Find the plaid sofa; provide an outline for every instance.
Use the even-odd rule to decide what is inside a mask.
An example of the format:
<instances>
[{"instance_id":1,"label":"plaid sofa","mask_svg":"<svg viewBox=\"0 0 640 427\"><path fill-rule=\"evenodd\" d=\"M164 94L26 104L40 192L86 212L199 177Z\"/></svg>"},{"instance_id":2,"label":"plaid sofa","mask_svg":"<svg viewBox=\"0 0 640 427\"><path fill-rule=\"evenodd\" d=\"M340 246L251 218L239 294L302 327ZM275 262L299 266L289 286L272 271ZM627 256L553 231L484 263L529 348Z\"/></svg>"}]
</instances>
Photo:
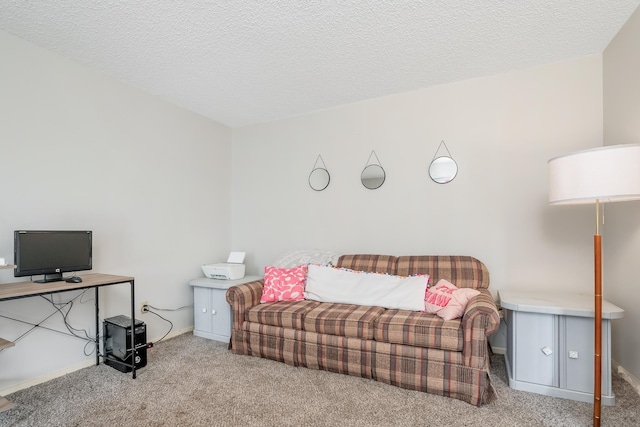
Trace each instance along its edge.
<instances>
[{"instance_id":1,"label":"plaid sofa","mask_svg":"<svg viewBox=\"0 0 640 427\"><path fill-rule=\"evenodd\" d=\"M494 301L488 290L489 274L485 265L477 259L467 256L407 256L367 255L341 255L336 266L356 270L400 275L429 274L433 284L443 277L458 286L478 289L481 293L468 302L463 318L447 321L427 313L377 307L312 301L280 302L260 304L263 284L262 280L231 287L226 295L233 314L230 348L234 353L262 357L293 365L368 378L404 388L453 397L478 406L496 398L489 376L489 352L487 336L496 331L499 325L499 315Z\"/></svg>"}]
</instances>

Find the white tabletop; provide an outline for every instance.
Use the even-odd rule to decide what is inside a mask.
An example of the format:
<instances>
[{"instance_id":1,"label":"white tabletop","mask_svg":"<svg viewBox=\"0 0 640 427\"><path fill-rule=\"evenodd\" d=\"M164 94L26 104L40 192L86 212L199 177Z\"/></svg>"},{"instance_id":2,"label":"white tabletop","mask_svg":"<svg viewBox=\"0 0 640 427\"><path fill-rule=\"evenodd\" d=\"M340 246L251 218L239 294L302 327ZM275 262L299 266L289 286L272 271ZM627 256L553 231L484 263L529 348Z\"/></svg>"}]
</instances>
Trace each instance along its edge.
<instances>
[{"instance_id":1,"label":"white tabletop","mask_svg":"<svg viewBox=\"0 0 640 427\"><path fill-rule=\"evenodd\" d=\"M584 317L594 317L595 313L594 308L594 296L590 295L561 292L524 291L512 290L498 290L501 306L507 309L517 311ZM603 299L602 304L602 319L615 319L624 317L624 310Z\"/></svg>"},{"instance_id":2,"label":"white tabletop","mask_svg":"<svg viewBox=\"0 0 640 427\"><path fill-rule=\"evenodd\" d=\"M202 277L195 279L189 281L189 285L193 286L202 287L212 288L217 289L227 289L235 285L247 283L263 279L259 276L246 276L240 279L231 280L217 279L213 279Z\"/></svg>"}]
</instances>

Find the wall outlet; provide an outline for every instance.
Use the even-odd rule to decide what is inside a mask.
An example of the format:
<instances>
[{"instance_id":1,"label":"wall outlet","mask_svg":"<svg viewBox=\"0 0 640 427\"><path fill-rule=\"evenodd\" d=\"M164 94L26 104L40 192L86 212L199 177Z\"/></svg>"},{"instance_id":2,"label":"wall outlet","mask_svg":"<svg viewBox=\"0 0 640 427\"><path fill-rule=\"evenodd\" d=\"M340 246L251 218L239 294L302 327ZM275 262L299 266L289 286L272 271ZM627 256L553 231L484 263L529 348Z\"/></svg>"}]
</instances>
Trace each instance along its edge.
<instances>
[{"instance_id":1,"label":"wall outlet","mask_svg":"<svg viewBox=\"0 0 640 427\"><path fill-rule=\"evenodd\" d=\"M140 310L142 314L147 313L149 309L148 305L148 301L142 301L140 304L140 306L141 310Z\"/></svg>"}]
</instances>

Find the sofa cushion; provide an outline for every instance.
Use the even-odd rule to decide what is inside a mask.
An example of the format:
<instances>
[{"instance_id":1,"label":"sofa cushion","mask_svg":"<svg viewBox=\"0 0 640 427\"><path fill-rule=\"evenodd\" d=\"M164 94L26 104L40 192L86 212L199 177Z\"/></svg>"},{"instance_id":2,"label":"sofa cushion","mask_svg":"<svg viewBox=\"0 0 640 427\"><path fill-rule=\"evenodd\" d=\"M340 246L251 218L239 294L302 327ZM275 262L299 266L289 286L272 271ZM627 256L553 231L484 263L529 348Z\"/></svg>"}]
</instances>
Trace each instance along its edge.
<instances>
[{"instance_id":1,"label":"sofa cushion","mask_svg":"<svg viewBox=\"0 0 640 427\"><path fill-rule=\"evenodd\" d=\"M431 283L436 283L441 279L445 279L454 284L459 288L473 288L477 289L489 287L489 272L486 266L482 262L475 258L470 256L401 256L397 258L397 270L394 274L405 276L420 274L429 274L431 277Z\"/></svg>"},{"instance_id":2,"label":"sofa cushion","mask_svg":"<svg viewBox=\"0 0 640 427\"><path fill-rule=\"evenodd\" d=\"M375 341L446 350L461 351L463 347L463 333L460 319L446 321L436 315L405 310L386 310L376 321L374 332Z\"/></svg>"},{"instance_id":3,"label":"sofa cushion","mask_svg":"<svg viewBox=\"0 0 640 427\"><path fill-rule=\"evenodd\" d=\"M318 305L307 312L304 317L303 322L303 327L305 331L340 336L367 339L372 339L374 335L374 321L386 310L381 307L366 306L335 303L318 303Z\"/></svg>"},{"instance_id":4,"label":"sofa cushion","mask_svg":"<svg viewBox=\"0 0 640 427\"><path fill-rule=\"evenodd\" d=\"M359 271L364 271L378 273L396 274L397 257L393 256L383 255L358 254L340 256L336 264L336 267L349 269Z\"/></svg>"},{"instance_id":5,"label":"sofa cushion","mask_svg":"<svg viewBox=\"0 0 640 427\"><path fill-rule=\"evenodd\" d=\"M296 329L302 329L304 316L311 310L321 304L313 301L287 301L264 304L260 304L250 308L246 313L245 321L253 322L265 325L275 326Z\"/></svg>"}]
</instances>

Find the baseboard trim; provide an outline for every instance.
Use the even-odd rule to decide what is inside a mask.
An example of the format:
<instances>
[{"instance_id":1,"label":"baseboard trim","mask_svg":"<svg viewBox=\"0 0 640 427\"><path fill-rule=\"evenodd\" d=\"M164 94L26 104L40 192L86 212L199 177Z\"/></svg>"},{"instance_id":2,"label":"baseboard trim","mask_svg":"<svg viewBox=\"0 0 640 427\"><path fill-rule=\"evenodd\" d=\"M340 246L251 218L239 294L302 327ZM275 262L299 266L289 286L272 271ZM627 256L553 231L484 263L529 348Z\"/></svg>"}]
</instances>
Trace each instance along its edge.
<instances>
[{"instance_id":1,"label":"baseboard trim","mask_svg":"<svg viewBox=\"0 0 640 427\"><path fill-rule=\"evenodd\" d=\"M640 380L637 378L614 360L612 360L612 366L615 371L622 378L629 383L639 396L640 394Z\"/></svg>"},{"instance_id":2,"label":"baseboard trim","mask_svg":"<svg viewBox=\"0 0 640 427\"><path fill-rule=\"evenodd\" d=\"M193 332L194 328L195 327L191 326L186 328L185 328L174 331L168 334L164 339L164 340L172 338L186 333ZM158 340L162 338L161 336L151 340L147 340L150 342L157 343Z\"/></svg>"},{"instance_id":3,"label":"baseboard trim","mask_svg":"<svg viewBox=\"0 0 640 427\"><path fill-rule=\"evenodd\" d=\"M20 390L26 389L36 385L41 384L56 378L63 376L67 374L90 366L95 365L95 357L81 362L47 374L14 385L4 389L0 390L0 394L5 396Z\"/></svg>"},{"instance_id":4,"label":"baseboard trim","mask_svg":"<svg viewBox=\"0 0 640 427\"><path fill-rule=\"evenodd\" d=\"M494 354L505 355L506 353L506 348L500 347L496 347L492 346L491 349Z\"/></svg>"},{"instance_id":5,"label":"baseboard trim","mask_svg":"<svg viewBox=\"0 0 640 427\"><path fill-rule=\"evenodd\" d=\"M44 383L51 380L87 367L95 365L95 357L90 358L81 362L47 374L11 386L0 390L0 395L5 396L18 391L29 388L36 385ZM193 331L193 326L174 331L166 336L164 339L169 339ZM160 336L153 340L149 340L147 341L155 343L162 337Z\"/></svg>"}]
</instances>

